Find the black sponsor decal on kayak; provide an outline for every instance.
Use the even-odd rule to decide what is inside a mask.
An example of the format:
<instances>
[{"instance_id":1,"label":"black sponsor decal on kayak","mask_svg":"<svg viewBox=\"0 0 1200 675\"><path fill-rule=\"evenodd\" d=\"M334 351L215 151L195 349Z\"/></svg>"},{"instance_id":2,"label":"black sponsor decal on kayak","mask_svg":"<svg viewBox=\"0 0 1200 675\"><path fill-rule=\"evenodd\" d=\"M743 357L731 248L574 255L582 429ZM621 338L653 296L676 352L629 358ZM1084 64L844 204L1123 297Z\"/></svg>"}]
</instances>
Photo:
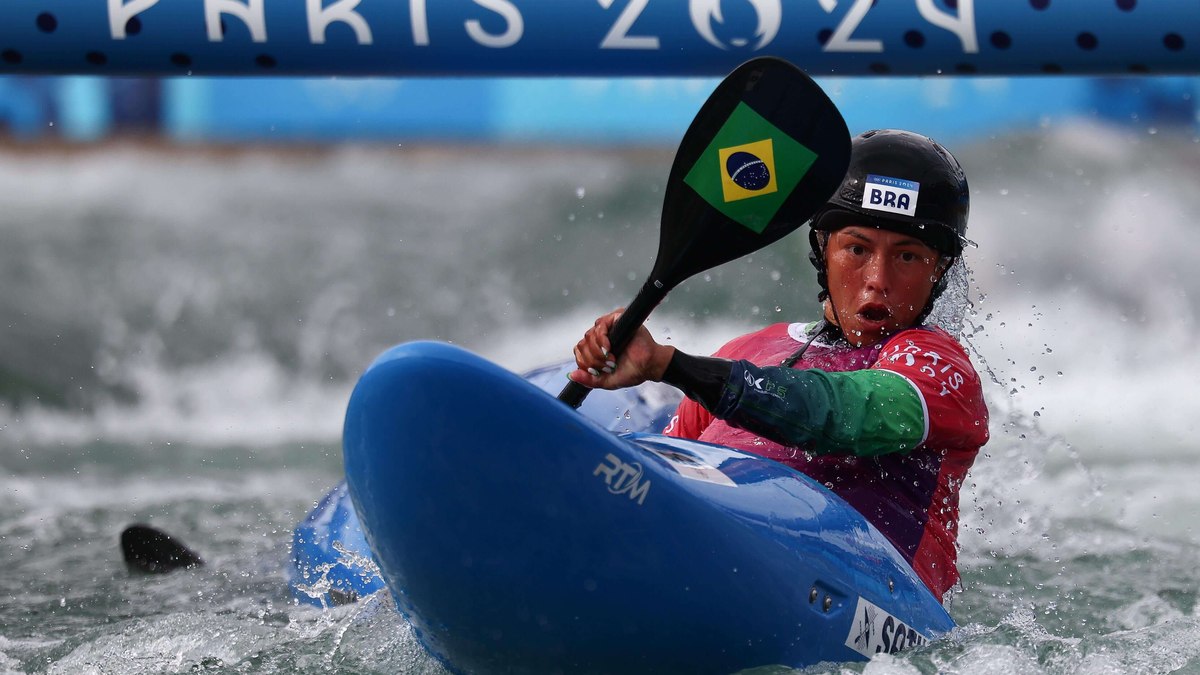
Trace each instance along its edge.
<instances>
[{"instance_id":1,"label":"black sponsor decal on kayak","mask_svg":"<svg viewBox=\"0 0 1200 675\"><path fill-rule=\"evenodd\" d=\"M859 597L854 619L845 643L848 647L869 658L879 653L893 654L902 650L927 644L930 638L920 633L903 621L863 598Z\"/></svg>"}]
</instances>

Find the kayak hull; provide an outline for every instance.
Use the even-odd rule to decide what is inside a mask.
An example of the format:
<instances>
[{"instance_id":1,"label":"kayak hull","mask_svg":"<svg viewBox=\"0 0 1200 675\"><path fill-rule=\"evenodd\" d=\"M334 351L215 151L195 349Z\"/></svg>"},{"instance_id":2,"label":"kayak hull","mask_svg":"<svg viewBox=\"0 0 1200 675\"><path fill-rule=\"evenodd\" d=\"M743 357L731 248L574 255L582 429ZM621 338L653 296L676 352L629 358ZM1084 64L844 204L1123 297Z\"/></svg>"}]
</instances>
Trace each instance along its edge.
<instances>
[{"instance_id":1,"label":"kayak hull","mask_svg":"<svg viewBox=\"0 0 1200 675\"><path fill-rule=\"evenodd\" d=\"M328 492L294 529L288 578L293 597L300 603L325 608L353 602L385 587L366 540L346 484L343 480ZM657 383L646 383L640 386L614 391L594 391L581 405L577 412L612 432L659 431L666 427L682 397L677 389ZM546 392L558 392L566 381L566 375L575 368L574 361L540 367L524 373L522 378Z\"/></svg>"},{"instance_id":2,"label":"kayak hull","mask_svg":"<svg viewBox=\"0 0 1200 675\"><path fill-rule=\"evenodd\" d=\"M385 352L362 376L348 407L343 445L349 493L384 582L423 644L453 669L470 672L728 672L769 664L801 666L824 661L846 661L919 643L954 626L952 620L885 538L836 495L788 467L734 449L646 434L617 435L565 406L529 382L463 350L439 343L410 343Z\"/></svg>"}]
</instances>

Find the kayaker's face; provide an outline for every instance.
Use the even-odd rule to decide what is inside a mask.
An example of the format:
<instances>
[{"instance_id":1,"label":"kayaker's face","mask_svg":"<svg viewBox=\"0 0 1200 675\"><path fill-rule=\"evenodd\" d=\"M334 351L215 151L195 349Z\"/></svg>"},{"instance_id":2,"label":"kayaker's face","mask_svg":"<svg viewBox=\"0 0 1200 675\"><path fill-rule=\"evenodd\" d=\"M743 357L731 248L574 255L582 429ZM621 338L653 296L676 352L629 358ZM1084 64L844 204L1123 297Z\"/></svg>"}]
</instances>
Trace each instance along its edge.
<instances>
[{"instance_id":1,"label":"kayaker's face","mask_svg":"<svg viewBox=\"0 0 1200 675\"><path fill-rule=\"evenodd\" d=\"M936 251L919 240L907 235L865 226L847 226L831 233L825 248L830 298L825 304L825 318L831 321L836 319L847 339L856 346L872 345L901 330L912 326L922 311L942 270L939 264L940 258Z\"/></svg>"}]
</instances>

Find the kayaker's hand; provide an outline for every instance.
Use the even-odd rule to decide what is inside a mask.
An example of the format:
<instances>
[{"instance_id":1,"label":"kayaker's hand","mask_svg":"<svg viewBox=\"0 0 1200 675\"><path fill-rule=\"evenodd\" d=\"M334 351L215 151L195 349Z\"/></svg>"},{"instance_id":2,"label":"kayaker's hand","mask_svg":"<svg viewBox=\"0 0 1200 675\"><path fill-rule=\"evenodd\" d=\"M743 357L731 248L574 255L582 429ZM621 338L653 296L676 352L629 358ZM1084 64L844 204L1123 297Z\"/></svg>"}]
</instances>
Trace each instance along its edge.
<instances>
[{"instance_id":1,"label":"kayaker's hand","mask_svg":"<svg viewBox=\"0 0 1200 675\"><path fill-rule=\"evenodd\" d=\"M644 326L640 327L621 355L614 357L610 350L609 333L622 312L623 308L600 317L577 344L574 351L578 369L568 375L571 380L592 388L613 389L635 386L643 382L660 380L674 354L675 348L658 344Z\"/></svg>"}]
</instances>

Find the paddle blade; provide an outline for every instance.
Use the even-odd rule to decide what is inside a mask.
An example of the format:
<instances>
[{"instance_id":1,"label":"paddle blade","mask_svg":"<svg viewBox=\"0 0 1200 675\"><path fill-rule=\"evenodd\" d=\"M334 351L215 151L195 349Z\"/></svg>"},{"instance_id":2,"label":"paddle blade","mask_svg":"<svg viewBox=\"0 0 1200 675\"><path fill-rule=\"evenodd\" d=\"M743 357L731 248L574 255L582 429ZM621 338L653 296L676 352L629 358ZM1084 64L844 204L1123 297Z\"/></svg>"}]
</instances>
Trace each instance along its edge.
<instances>
[{"instance_id":1,"label":"paddle blade","mask_svg":"<svg viewBox=\"0 0 1200 675\"><path fill-rule=\"evenodd\" d=\"M762 57L741 65L723 80L705 102L684 135L669 174L663 206L658 253L649 278L609 335L613 354L619 354L644 320L671 289L692 275L761 249L804 224L828 199L841 183L849 164L851 142L847 127L835 105L804 72L780 58ZM571 381L557 398L577 408L591 390Z\"/></svg>"},{"instance_id":2,"label":"paddle blade","mask_svg":"<svg viewBox=\"0 0 1200 675\"><path fill-rule=\"evenodd\" d=\"M125 563L130 570L149 574L163 574L177 569L201 566L203 562L199 556L164 532L147 525L136 524L128 527L121 533L120 541Z\"/></svg>"},{"instance_id":3,"label":"paddle blade","mask_svg":"<svg viewBox=\"0 0 1200 675\"><path fill-rule=\"evenodd\" d=\"M847 127L835 105L804 72L780 58L762 57L741 65L722 81L698 113L681 141L666 187L658 253L651 279L669 289L695 274L753 252L777 240L806 223L837 189L848 168L851 142Z\"/></svg>"}]
</instances>

